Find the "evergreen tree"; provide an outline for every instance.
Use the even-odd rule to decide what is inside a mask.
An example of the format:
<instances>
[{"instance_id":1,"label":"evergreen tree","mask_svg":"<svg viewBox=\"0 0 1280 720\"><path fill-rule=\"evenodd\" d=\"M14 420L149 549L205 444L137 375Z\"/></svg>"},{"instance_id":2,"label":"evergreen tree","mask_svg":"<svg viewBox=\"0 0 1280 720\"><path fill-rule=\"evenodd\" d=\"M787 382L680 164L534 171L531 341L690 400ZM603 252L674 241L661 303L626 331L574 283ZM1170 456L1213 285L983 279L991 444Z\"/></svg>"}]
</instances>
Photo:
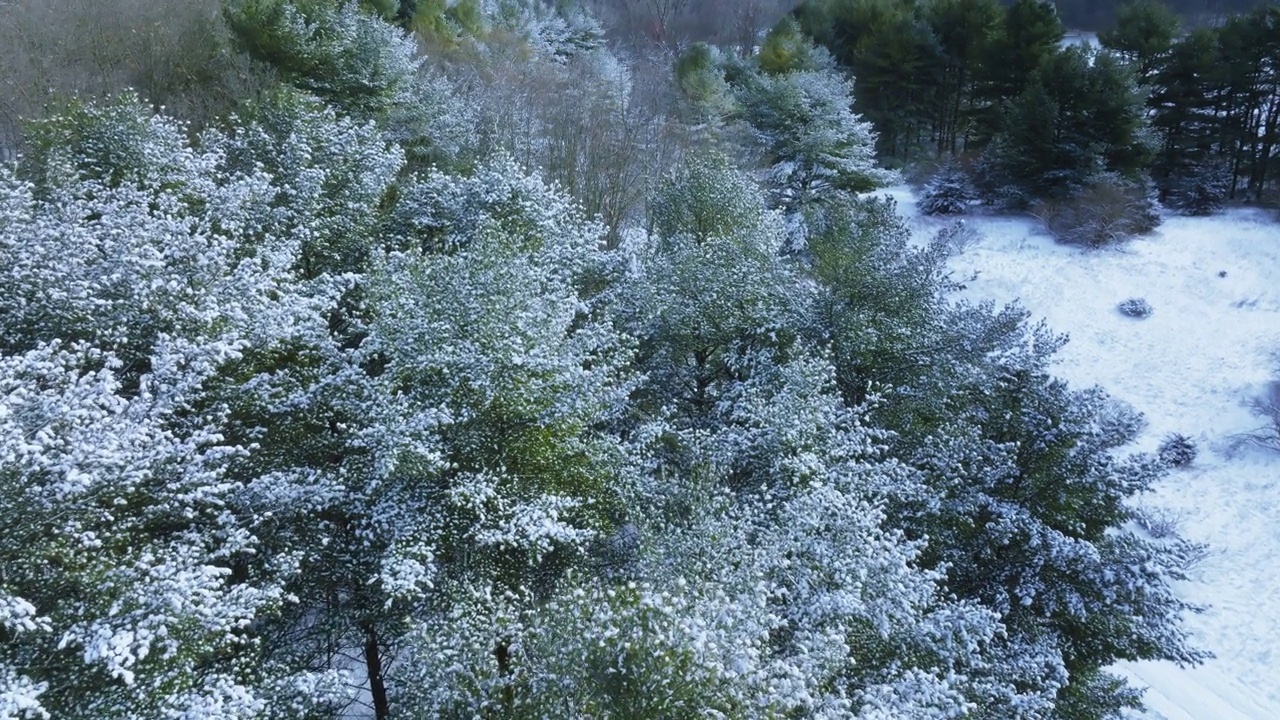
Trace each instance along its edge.
<instances>
[{"instance_id":1,"label":"evergreen tree","mask_svg":"<svg viewBox=\"0 0 1280 720\"><path fill-rule=\"evenodd\" d=\"M779 21L766 36L757 55L757 61L761 70L772 75L784 74L793 71L818 69L824 65L817 49L804 33L794 18L788 16Z\"/></svg>"},{"instance_id":2,"label":"evergreen tree","mask_svg":"<svg viewBox=\"0 0 1280 720\"><path fill-rule=\"evenodd\" d=\"M342 286L323 279L300 283L296 270L302 240L297 234L269 232L274 206L285 194L259 166L241 170L228 161L224 137L210 133L199 147L188 144L183 128L127 99L105 108L87 108L40 128L40 150L23 165L29 181L0 170L4 285L10 289L0 310L5 339L0 349L0 502L5 506L4 581L6 640L2 663L29 689L43 689L31 706L62 718L136 718L191 715L236 718L326 705L342 679L304 667L267 664L256 628L290 601L286 588L298 569L287 554L275 554L268 528L272 510L325 494L303 474L244 472L240 462L254 451L251 440L229 433L227 398L261 397L260 375L230 371L253 353L286 354L329 334L322 311L336 301Z\"/></svg>"},{"instance_id":3,"label":"evergreen tree","mask_svg":"<svg viewBox=\"0 0 1280 720\"><path fill-rule=\"evenodd\" d=\"M1116 23L1114 27L1099 33L1099 40L1103 47L1110 49L1135 66L1137 78L1140 84L1148 84L1164 57L1171 49L1180 32L1178 17L1161 0L1133 0L1120 6L1116 14Z\"/></svg>"},{"instance_id":4,"label":"evergreen tree","mask_svg":"<svg viewBox=\"0 0 1280 720\"><path fill-rule=\"evenodd\" d=\"M277 69L288 82L326 101L352 112L381 113L413 102L413 80L420 64L413 43L400 32L377 16L361 11L356 3L319 0L312 2L296 2L292 0L232 0L224 6L224 14L231 29L251 56Z\"/></svg>"},{"instance_id":5,"label":"evergreen tree","mask_svg":"<svg viewBox=\"0 0 1280 720\"><path fill-rule=\"evenodd\" d=\"M919 210L926 215L948 215L963 214L969 211L970 201L978 199L966 172L952 159L931 179L920 194Z\"/></svg>"},{"instance_id":6,"label":"evergreen tree","mask_svg":"<svg viewBox=\"0 0 1280 720\"><path fill-rule=\"evenodd\" d=\"M989 151L990 162L982 178L988 193L997 194L1007 186L1028 198L1065 198L1081 190L1092 176L1104 170L1135 178L1145 165L1149 152L1142 135L1144 124L1142 105L1130 74L1107 53L1096 54L1084 48L1067 48L1045 59L1040 68L1032 75L1028 88L1011 103L1005 115L1003 130Z\"/></svg>"},{"instance_id":7,"label":"evergreen tree","mask_svg":"<svg viewBox=\"0 0 1280 720\"><path fill-rule=\"evenodd\" d=\"M1002 12L995 0L939 0L926 5L924 9L930 27L937 38L946 61L935 111L937 153L955 154L965 147L971 139L971 126L975 109L977 80L982 74L981 64L998 25Z\"/></svg>"},{"instance_id":8,"label":"evergreen tree","mask_svg":"<svg viewBox=\"0 0 1280 720\"><path fill-rule=\"evenodd\" d=\"M1008 631L1007 645L993 653L990 672L1018 689L984 697L981 717L1109 717L1137 698L1103 670L1117 658L1153 657L1193 663L1203 655L1189 648L1175 621L1188 607L1174 596L1167 583L1180 575L1164 551L1119 528L1130 514L1124 501L1147 486L1161 473L1161 462L1144 456L1120 459L1112 452L1132 440L1141 418L1094 390L1076 392L1049 376L1046 363L1062 342L1040 327L1027 328L1025 311L947 304L944 254L938 249L911 249L902 222L872 203L833 212L837 206L824 206L820 233L810 232L822 311L828 319L837 381L846 397L856 401L872 388L886 389L872 421L899 433L889 451L923 473L926 490L894 496L892 506L912 537L929 537L924 566L947 568L946 588L963 598L975 599L998 614ZM866 302L883 294L883 306Z\"/></svg>"},{"instance_id":9,"label":"evergreen tree","mask_svg":"<svg viewBox=\"0 0 1280 720\"><path fill-rule=\"evenodd\" d=\"M1197 30L1176 43L1152 76L1152 91L1147 102L1152 111L1151 122L1161 141L1153 163L1152 174L1161 189L1161 201L1167 199L1171 190L1196 164L1205 162L1213 152L1219 121L1213 84L1216 73L1216 42L1213 30Z\"/></svg>"},{"instance_id":10,"label":"evergreen tree","mask_svg":"<svg viewBox=\"0 0 1280 720\"><path fill-rule=\"evenodd\" d=\"M978 117L977 134L980 140L990 139L1001 127L1000 114L1002 102L1018 97L1027 89L1034 73L1045 59L1056 53L1064 34L1064 27L1052 4L1044 0L1017 0L1005 11L997 31L986 46L980 66L982 70L978 83L978 92L983 108Z\"/></svg>"},{"instance_id":11,"label":"evergreen tree","mask_svg":"<svg viewBox=\"0 0 1280 720\"><path fill-rule=\"evenodd\" d=\"M876 136L869 125L851 110L853 86L834 69L793 72L781 76L755 75L744 78L735 89L744 116L765 146L771 165L769 182L781 204L788 206L802 205L832 191L866 191L888 183L894 176L877 166L874 150Z\"/></svg>"}]
</instances>

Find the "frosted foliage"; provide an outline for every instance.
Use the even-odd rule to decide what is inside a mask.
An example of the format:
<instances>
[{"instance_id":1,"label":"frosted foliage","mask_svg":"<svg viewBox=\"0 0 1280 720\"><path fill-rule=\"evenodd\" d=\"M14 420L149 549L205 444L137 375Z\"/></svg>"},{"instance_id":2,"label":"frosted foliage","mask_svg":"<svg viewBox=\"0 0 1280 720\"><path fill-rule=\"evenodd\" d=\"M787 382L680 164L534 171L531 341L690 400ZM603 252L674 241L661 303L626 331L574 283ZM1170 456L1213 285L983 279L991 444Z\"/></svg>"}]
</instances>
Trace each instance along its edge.
<instances>
[{"instance_id":1,"label":"frosted foliage","mask_svg":"<svg viewBox=\"0 0 1280 720\"><path fill-rule=\"evenodd\" d=\"M12 667L0 665L0 718L19 720L50 718L49 714L40 704L39 697L47 688L47 684L34 682L27 676L17 674Z\"/></svg>"},{"instance_id":2,"label":"frosted foliage","mask_svg":"<svg viewBox=\"0 0 1280 720\"><path fill-rule=\"evenodd\" d=\"M628 342L600 317L596 300L578 288L597 264L601 227L585 220L570 200L518 169L509 158L499 157L469 177L435 175L407 185L399 211L405 249L380 256L369 295L377 317L368 340L386 357L386 369L378 381L407 408L431 409L438 417L439 451L445 463L432 474L433 493L418 519L382 525L419 527L421 537L450 551L437 565L433 608L416 617L409 647L414 661L398 663L393 679L399 711L418 718L472 712L499 700L507 682L544 682L545 678L497 666L496 649L505 647L514 664L533 640L526 625L545 621L537 596L557 587L566 559L584 556L618 502L621 449L616 439L598 430L624 407L631 388Z\"/></svg>"},{"instance_id":3,"label":"frosted foliage","mask_svg":"<svg viewBox=\"0 0 1280 720\"><path fill-rule=\"evenodd\" d=\"M675 562L672 568L694 563L693 576L756 596L750 603L769 615L756 620L768 629L769 680L758 692L776 693L767 703L787 712L799 711L821 717L954 716L965 708L966 670L996 631L992 616L975 606L949 605L935 598L935 576L913 568L917 548L886 528L876 501L913 481L906 469L876 460L881 436L862 427L856 415L843 408L834 389L834 374L828 362L802 356L782 365L760 354L730 362L744 382L724 395L719 405L725 424L712 443L713 457L726 466L754 468L755 477L776 489L766 491L762 499L722 519L732 530L706 528L709 537L727 537L730 545ZM930 659L915 667L886 660L925 650ZM726 556L744 559L742 573L713 565Z\"/></svg>"},{"instance_id":4,"label":"frosted foliage","mask_svg":"<svg viewBox=\"0 0 1280 720\"><path fill-rule=\"evenodd\" d=\"M583 8L565 4L554 4L531 0L490 0L496 6L491 12L494 24L525 39L533 50L561 61L578 55L590 53L604 46L604 30L596 19Z\"/></svg>"},{"instance_id":5,"label":"frosted foliage","mask_svg":"<svg viewBox=\"0 0 1280 720\"><path fill-rule=\"evenodd\" d=\"M421 63L415 41L404 32L376 17L361 11L357 2L325 3L295 3L288 0L257 2L253 0L233 0L227 4L225 14L231 26L253 54L273 64L296 86L340 107L367 112L382 112L414 102L414 79Z\"/></svg>"},{"instance_id":6,"label":"frosted foliage","mask_svg":"<svg viewBox=\"0 0 1280 720\"><path fill-rule=\"evenodd\" d=\"M728 167L722 159L694 162L668 179L651 202L650 213L655 236L633 235L627 246L632 276L648 287L640 292L648 304L646 311L655 321L669 327L672 332L695 336L767 333L786 323L786 315L794 303L787 295L796 278L778 255L784 236L780 215L765 208L759 189L746 176ZM776 282L760 282L767 277Z\"/></svg>"},{"instance_id":7,"label":"frosted foliage","mask_svg":"<svg viewBox=\"0 0 1280 720\"><path fill-rule=\"evenodd\" d=\"M770 183L785 204L806 203L829 189L863 191L891 183L895 174L877 167L874 150L875 138L871 125L852 111L852 83L833 70L796 71L780 76L762 75L752 78L739 90L740 102L746 110L748 119L771 154L774 164L770 172Z\"/></svg>"},{"instance_id":8,"label":"frosted foliage","mask_svg":"<svg viewBox=\"0 0 1280 720\"><path fill-rule=\"evenodd\" d=\"M247 242L255 243L258 237L287 239L297 244L300 268L307 277L355 270L366 260L379 217L373 211L382 200L405 163L402 148L388 142L373 123L340 117L333 110L312 101L285 99L261 108L252 122L240 125L226 136L213 136L205 141L226 155L231 166L243 172L255 171L270 178L270 189L264 196L265 205L250 223L237 228Z\"/></svg>"},{"instance_id":9,"label":"frosted foliage","mask_svg":"<svg viewBox=\"0 0 1280 720\"><path fill-rule=\"evenodd\" d=\"M260 388L224 370L254 352L268 352L328 333L321 310L334 302L339 286L325 281L299 282L294 273L303 240L293 233L277 235L271 219L289 192L254 164L239 172L228 161L226 139L212 134L198 147L175 143L180 127L127 106L77 117L85 132L44 157L39 188L0 169L0 240L6 260L0 267L8 291L0 302L0 517L0 555L6 568L2 623L13 639L4 650L4 702L32 705L36 698L55 717L258 717L270 699L255 685L250 627L285 601L286 556L256 560L261 547L240 503L251 497L258 512L305 494L297 485L304 477L278 473L258 480L233 471L254 449L228 441L221 395L254 396ZM135 133L131 161L95 175L96 157L114 131ZM51 655L59 659L46 684L25 681L24 666L45 667Z\"/></svg>"}]
</instances>

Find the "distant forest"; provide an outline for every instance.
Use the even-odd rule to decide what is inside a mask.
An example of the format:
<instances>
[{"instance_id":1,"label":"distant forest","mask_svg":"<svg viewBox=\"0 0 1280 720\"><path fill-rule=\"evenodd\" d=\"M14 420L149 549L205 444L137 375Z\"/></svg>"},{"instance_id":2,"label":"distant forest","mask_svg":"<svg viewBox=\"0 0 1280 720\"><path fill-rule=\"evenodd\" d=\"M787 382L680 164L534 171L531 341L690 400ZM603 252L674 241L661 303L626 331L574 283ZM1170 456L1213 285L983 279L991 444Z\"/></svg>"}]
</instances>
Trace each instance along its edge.
<instances>
[{"instance_id":1,"label":"distant forest","mask_svg":"<svg viewBox=\"0 0 1280 720\"><path fill-rule=\"evenodd\" d=\"M1123 3L1116 0L1059 0L1055 4L1065 25L1070 28L1096 32L1107 29L1115 23L1118 9ZM1167 0L1164 4L1178 15L1189 25L1195 26L1215 24L1230 15L1248 12L1263 4L1257 0ZM1013 3L1006 0L1003 4L1008 5Z\"/></svg>"}]
</instances>

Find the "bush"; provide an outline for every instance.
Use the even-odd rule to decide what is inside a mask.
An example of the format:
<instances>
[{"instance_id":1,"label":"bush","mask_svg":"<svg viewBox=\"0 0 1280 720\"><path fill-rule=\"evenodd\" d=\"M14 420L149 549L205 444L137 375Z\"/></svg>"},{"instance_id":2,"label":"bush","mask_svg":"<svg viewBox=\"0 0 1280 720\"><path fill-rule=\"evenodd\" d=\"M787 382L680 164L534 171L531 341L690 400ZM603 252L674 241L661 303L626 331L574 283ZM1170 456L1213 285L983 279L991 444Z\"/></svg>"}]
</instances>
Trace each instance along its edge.
<instances>
[{"instance_id":1,"label":"bush","mask_svg":"<svg viewBox=\"0 0 1280 720\"><path fill-rule=\"evenodd\" d=\"M1243 439L1257 445L1275 450L1280 451L1280 380L1270 382L1262 395L1251 403L1250 407L1257 416L1264 420L1264 425L1253 431L1243 435Z\"/></svg>"},{"instance_id":2,"label":"bush","mask_svg":"<svg viewBox=\"0 0 1280 720\"><path fill-rule=\"evenodd\" d=\"M967 173L952 160L946 164L928 183L921 195L918 207L923 215L946 215L963 214L968 212L971 201L977 198Z\"/></svg>"},{"instance_id":3,"label":"bush","mask_svg":"<svg viewBox=\"0 0 1280 720\"><path fill-rule=\"evenodd\" d=\"M1177 538L1181 533L1182 515L1166 509L1155 507L1141 507L1134 510L1133 516L1134 522L1154 539Z\"/></svg>"},{"instance_id":4,"label":"bush","mask_svg":"<svg viewBox=\"0 0 1280 720\"><path fill-rule=\"evenodd\" d=\"M1118 304L1117 309L1126 316L1140 319L1144 319L1150 316L1154 312L1152 307L1144 298L1127 298Z\"/></svg>"},{"instance_id":5,"label":"bush","mask_svg":"<svg viewBox=\"0 0 1280 720\"><path fill-rule=\"evenodd\" d=\"M1175 433L1167 436L1161 443L1158 449L1158 455L1161 460L1172 467L1187 467L1195 460L1198 450L1194 443L1184 435Z\"/></svg>"},{"instance_id":6,"label":"bush","mask_svg":"<svg viewBox=\"0 0 1280 720\"><path fill-rule=\"evenodd\" d=\"M1113 177L1104 177L1096 180L1079 193L1067 199L1046 201L1036 207L1035 213L1057 239L1063 242L1097 248L1118 242L1133 236L1151 232L1159 225L1160 219L1154 202L1144 187Z\"/></svg>"},{"instance_id":7,"label":"bush","mask_svg":"<svg viewBox=\"0 0 1280 720\"><path fill-rule=\"evenodd\" d=\"M934 239L934 243L944 248L947 255L952 256L961 254L981 239L980 233L960 219L939 230Z\"/></svg>"}]
</instances>

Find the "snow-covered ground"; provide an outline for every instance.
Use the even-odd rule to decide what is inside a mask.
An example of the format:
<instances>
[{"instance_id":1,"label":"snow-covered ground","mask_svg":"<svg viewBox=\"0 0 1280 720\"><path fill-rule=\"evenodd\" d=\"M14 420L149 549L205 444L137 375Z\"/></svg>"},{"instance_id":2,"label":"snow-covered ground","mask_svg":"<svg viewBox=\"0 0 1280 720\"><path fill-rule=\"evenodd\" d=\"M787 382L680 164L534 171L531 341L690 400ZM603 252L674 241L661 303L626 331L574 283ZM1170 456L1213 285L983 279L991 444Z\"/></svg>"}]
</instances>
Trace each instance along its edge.
<instances>
[{"instance_id":1,"label":"snow-covered ground","mask_svg":"<svg viewBox=\"0 0 1280 720\"><path fill-rule=\"evenodd\" d=\"M957 278L975 276L964 293L973 299L1016 300L1072 339L1060 355L1057 373L1078 386L1098 384L1145 413L1150 425L1134 449L1152 450L1167 433L1180 432L1193 439L1201 451L1192 467L1172 473L1143 502L1180 517L1182 534L1210 546L1210 553L1178 589L1187 600L1210 607L1186 620L1198 644L1217 656L1200 668L1182 669L1167 663L1132 663L1119 668L1147 690L1148 718L1172 720L1280 720L1280 454L1251 447L1233 447L1233 436L1262 425L1246 406L1272 379L1272 354L1280 349L1280 223L1262 210L1236 209L1211 218L1167 217L1159 231L1114 249L1085 251L1055 243L1032 218L974 216L965 219L983 238L952 261ZM913 192L902 186L889 190L922 239L929 237L948 220L917 217ZM1155 312L1140 321L1118 313L1115 304L1129 297L1145 297Z\"/></svg>"}]
</instances>

